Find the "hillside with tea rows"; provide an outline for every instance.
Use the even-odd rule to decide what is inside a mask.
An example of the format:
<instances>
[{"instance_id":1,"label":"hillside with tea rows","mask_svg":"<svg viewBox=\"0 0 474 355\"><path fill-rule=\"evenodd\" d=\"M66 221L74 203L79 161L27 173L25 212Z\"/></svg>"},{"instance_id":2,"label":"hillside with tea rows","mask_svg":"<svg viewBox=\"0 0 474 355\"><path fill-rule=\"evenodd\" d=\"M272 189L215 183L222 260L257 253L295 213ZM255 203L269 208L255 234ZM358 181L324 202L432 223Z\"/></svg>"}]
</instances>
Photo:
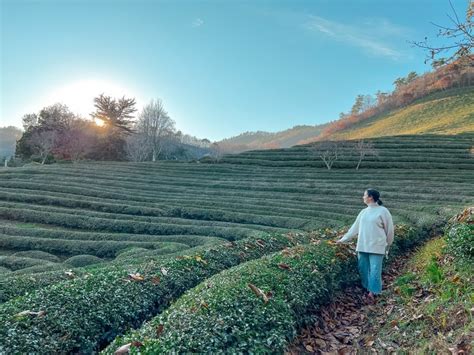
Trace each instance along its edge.
<instances>
[{"instance_id":1,"label":"hillside with tea rows","mask_svg":"<svg viewBox=\"0 0 474 355\"><path fill-rule=\"evenodd\" d=\"M152 250L162 254L179 251L212 241L235 240L262 233L289 230L310 230L320 227L348 224L361 207L361 195L364 189L370 187L378 188L399 222L429 217L435 212L471 202L473 190L468 187L472 179L472 135L451 136L406 136L372 140L379 156L367 156L356 172L357 157L348 152L339 159L332 170L325 169L322 161L311 152L311 145L271 151L255 151L226 156L217 164L181 163L89 163L8 169L0 170L0 202L2 267L16 271L30 263L25 261L17 264L15 259L34 255L25 252L32 250L53 254L46 262L64 261L79 255L89 255L106 260L114 259L120 252L133 247Z\"/></svg>"},{"instance_id":2,"label":"hillside with tea rows","mask_svg":"<svg viewBox=\"0 0 474 355\"><path fill-rule=\"evenodd\" d=\"M354 169L359 158L347 147L329 171L308 145L278 150L254 151L223 157L220 161L144 163L94 162L0 169L0 269L1 329L15 334L14 338L0 331L3 349L17 351L89 351L101 349L122 333L159 313L184 292L226 269L242 264L245 270L259 270L261 258L288 247L336 237L335 230L351 223L363 207L362 196L364 190L371 187L381 191L383 200L394 216L395 223L423 229L435 224L474 202L473 133L454 136L405 136L370 139L379 155L365 157L359 170ZM301 252L311 258L322 251L311 249ZM37 342L28 349L27 340L32 331ZM302 268L303 275L312 270ZM337 275L344 275L343 267Z\"/></svg>"}]
</instances>

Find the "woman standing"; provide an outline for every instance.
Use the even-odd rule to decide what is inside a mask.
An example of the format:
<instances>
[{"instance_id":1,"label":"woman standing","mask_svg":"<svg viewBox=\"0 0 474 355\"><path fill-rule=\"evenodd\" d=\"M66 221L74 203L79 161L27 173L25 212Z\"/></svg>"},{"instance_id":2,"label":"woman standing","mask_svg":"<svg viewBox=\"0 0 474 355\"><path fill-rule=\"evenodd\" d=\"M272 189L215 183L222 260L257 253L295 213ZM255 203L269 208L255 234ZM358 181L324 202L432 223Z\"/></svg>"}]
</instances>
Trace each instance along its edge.
<instances>
[{"instance_id":1,"label":"woman standing","mask_svg":"<svg viewBox=\"0 0 474 355\"><path fill-rule=\"evenodd\" d=\"M368 297L371 302L375 302L375 295L381 294L382 286L382 278L381 278L383 258L393 241L394 235L394 229L392 217L388 209L383 206L380 198L380 193L373 189L369 189L364 192L363 200L367 207L360 212L356 220L349 230L337 243L345 243L358 235L356 250L358 258L358 266L363 288L368 289Z\"/></svg>"}]
</instances>

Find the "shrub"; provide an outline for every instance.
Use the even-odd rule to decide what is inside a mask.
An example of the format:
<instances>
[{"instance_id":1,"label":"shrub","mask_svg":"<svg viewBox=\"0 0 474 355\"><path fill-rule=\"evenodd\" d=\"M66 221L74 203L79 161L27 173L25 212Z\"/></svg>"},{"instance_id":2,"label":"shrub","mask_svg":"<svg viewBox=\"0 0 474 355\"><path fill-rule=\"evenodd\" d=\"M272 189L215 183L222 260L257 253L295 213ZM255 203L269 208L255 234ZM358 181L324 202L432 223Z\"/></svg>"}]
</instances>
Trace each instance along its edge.
<instances>
[{"instance_id":1,"label":"shrub","mask_svg":"<svg viewBox=\"0 0 474 355\"><path fill-rule=\"evenodd\" d=\"M40 273L32 272L45 266L42 265L27 268L23 269L29 273L25 274L19 274L20 270L10 274L0 279L0 303L3 303L9 300L23 295L26 293L31 293L38 289L63 281L68 280L69 276L63 271L49 271L42 269ZM73 270L77 278L84 273L80 270ZM52 264L55 268L65 266L62 264ZM47 268L51 267L48 263Z\"/></svg>"},{"instance_id":2,"label":"shrub","mask_svg":"<svg viewBox=\"0 0 474 355\"><path fill-rule=\"evenodd\" d=\"M12 271L12 275L20 275L24 274L29 276L30 278L32 274L49 272L52 271L60 270L64 270L68 268L67 265L60 263L49 263L47 264L41 265L37 265L20 269L13 272ZM30 292L34 290L34 286L33 288L31 284L28 287L27 292ZM17 297L21 294L16 294Z\"/></svg>"},{"instance_id":3,"label":"shrub","mask_svg":"<svg viewBox=\"0 0 474 355\"><path fill-rule=\"evenodd\" d=\"M197 254L177 257L158 262L152 261L138 265L131 275L142 275L143 280L138 276L135 280L130 274L130 267L117 265L113 267L94 270L86 277L79 277L67 282L61 282L4 303L0 307L0 352L15 353L35 352L52 353L67 353L74 352L89 353L98 350L130 327L135 327L164 309L170 302L205 279L225 269L299 243L317 238L317 233L309 235L295 234L254 237L209 248ZM19 319L15 315L27 309L32 310L46 310L44 317L24 317Z\"/></svg>"},{"instance_id":4,"label":"shrub","mask_svg":"<svg viewBox=\"0 0 474 355\"><path fill-rule=\"evenodd\" d=\"M12 256L22 257L26 257L36 259L44 260L57 263L57 262L61 262L60 258L55 255L43 251L37 250L30 250L28 251L23 251L12 254Z\"/></svg>"},{"instance_id":5,"label":"shrub","mask_svg":"<svg viewBox=\"0 0 474 355\"><path fill-rule=\"evenodd\" d=\"M123 250L117 253L116 260L118 260L126 258L133 256L138 255L141 253L148 252L149 250L144 248L136 247L131 247L133 248Z\"/></svg>"},{"instance_id":6,"label":"shrub","mask_svg":"<svg viewBox=\"0 0 474 355\"><path fill-rule=\"evenodd\" d=\"M298 246L239 266L223 272L205 281L182 297L162 315L147 325L141 336L133 339L144 344L143 352L158 353L211 353L223 351L231 353L251 352L262 353L280 352L296 334L297 327L301 326L307 309L311 307L316 307L329 301L331 294L339 288L342 283L355 275L355 269L349 269L351 257L346 246L333 246L326 242L315 245ZM159 328L159 340L149 340L155 337ZM111 352L116 348L112 345L107 352Z\"/></svg>"},{"instance_id":7,"label":"shrub","mask_svg":"<svg viewBox=\"0 0 474 355\"><path fill-rule=\"evenodd\" d=\"M82 267L99 263L103 262L104 260L96 256L92 255L76 255L64 261L64 265L65 264L71 267Z\"/></svg>"},{"instance_id":8,"label":"shrub","mask_svg":"<svg viewBox=\"0 0 474 355\"><path fill-rule=\"evenodd\" d=\"M310 245L300 246L246 263L220 273L207 280L188 292L162 314L154 319L139 330L118 338L105 352L111 353L124 343L137 342L144 345L138 351L145 353L211 353L220 352L239 353L243 352L268 353L281 353L296 334L298 328L308 319L307 314L330 300L330 296L344 285L357 278L356 258L346 245L334 245L329 242L319 241ZM415 229L405 226L397 226L395 241L397 246L392 253L401 253L421 242L425 236L417 234ZM259 296L252 292L248 284L256 285L261 290ZM269 301L262 301L266 296Z\"/></svg>"},{"instance_id":9,"label":"shrub","mask_svg":"<svg viewBox=\"0 0 474 355\"><path fill-rule=\"evenodd\" d=\"M98 257L107 257L111 258L115 256L118 251L134 246L139 247L143 247L151 249L159 249L166 253L170 250L182 250L188 247L184 244L175 243L143 242L115 241L72 240L68 240L41 238L18 236L8 236L0 234L0 247L6 249L23 250L40 249L46 252L51 252L67 256L73 255L92 254Z\"/></svg>"},{"instance_id":10,"label":"shrub","mask_svg":"<svg viewBox=\"0 0 474 355\"><path fill-rule=\"evenodd\" d=\"M462 223L451 225L446 234L447 252L462 260L473 262L474 260L474 224Z\"/></svg>"},{"instance_id":11,"label":"shrub","mask_svg":"<svg viewBox=\"0 0 474 355\"><path fill-rule=\"evenodd\" d=\"M7 256L0 256L0 266L6 267L11 270L13 271L33 266L40 265L51 264L51 262L43 260L29 258L25 257Z\"/></svg>"}]
</instances>

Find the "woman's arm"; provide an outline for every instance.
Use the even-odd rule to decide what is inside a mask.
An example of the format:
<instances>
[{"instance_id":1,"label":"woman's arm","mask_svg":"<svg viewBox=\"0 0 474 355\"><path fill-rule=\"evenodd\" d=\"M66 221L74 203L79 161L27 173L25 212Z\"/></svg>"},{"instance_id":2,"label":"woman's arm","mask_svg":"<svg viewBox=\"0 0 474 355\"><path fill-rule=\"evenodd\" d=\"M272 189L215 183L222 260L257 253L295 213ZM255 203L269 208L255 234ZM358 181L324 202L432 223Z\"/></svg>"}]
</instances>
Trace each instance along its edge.
<instances>
[{"instance_id":1,"label":"woman's arm","mask_svg":"<svg viewBox=\"0 0 474 355\"><path fill-rule=\"evenodd\" d=\"M387 212L382 215L383 221L384 228L387 238L387 243L389 247L393 243L394 237L394 229L393 220L391 215L387 208L386 211Z\"/></svg>"},{"instance_id":2,"label":"woman's arm","mask_svg":"<svg viewBox=\"0 0 474 355\"><path fill-rule=\"evenodd\" d=\"M362 210L357 217L355 222L354 223L348 231L341 239L336 242L340 243L343 243L353 238L358 234L360 219L362 214L364 210Z\"/></svg>"}]
</instances>

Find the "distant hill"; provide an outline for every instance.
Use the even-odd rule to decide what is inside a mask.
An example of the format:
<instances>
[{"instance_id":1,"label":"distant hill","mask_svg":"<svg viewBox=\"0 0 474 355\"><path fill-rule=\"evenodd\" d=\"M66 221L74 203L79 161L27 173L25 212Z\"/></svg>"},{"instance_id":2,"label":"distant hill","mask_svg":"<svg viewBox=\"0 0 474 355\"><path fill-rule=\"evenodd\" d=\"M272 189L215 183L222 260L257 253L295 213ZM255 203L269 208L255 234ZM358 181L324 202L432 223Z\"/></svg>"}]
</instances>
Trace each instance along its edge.
<instances>
[{"instance_id":1,"label":"distant hill","mask_svg":"<svg viewBox=\"0 0 474 355\"><path fill-rule=\"evenodd\" d=\"M347 113L340 112L340 118L319 126L296 126L290 129L276 133L260 132L249 132L218 142L223 153L236 153L248 150L286 148L291 146L325 140L353 139L414 134L455 134L467 132L474 132L474 55L467 65L458 61L438 68L432 71L419 75L415 72L411 72L405 77L398 78L394 81L395 89L390 92L377 91L374 96L358 94L351 109Z\"/></svg>"},{"instance_id":2,"label":"distant hill","mask_svg":"<svg viewBox=\"0 0 474 355\"><path fill-rule=\"evenodd\" d=\"M324 139L351 139L399 135L414 134L455 134L469 132L474 132L474 87L459 89L453 89L432 94L420 99L405 107L377 115L362 121L351 126L333 133ZM316 138L307 140L299 143L305 143L317 139Z\"/></svg>"},{"instance_id":3,"label":"distant hill","mask_svg":"<svg viewBox=\"0 0 474 355\"><path fill-rule=\"evenodd\" d=\"M236 153L249 150L260 149L264 149L287 148L295 145L304 140L311 139L320 135L322 131L327 125L327 124L313 126L307 125L301 125L282 131L274 133L260 131L254 132L246 132L234 137L233 137L217 142L224 152L229 153Z\"/></svg>"},{"instance_id":4,"label":"distant hill","mask_svg":"<svg viewBox=\"0 0 474 355\"><path fill-rule=\"evenodd\" d=\"M22 131L16 127L12 126L7 127L0 127L0 159L14 155L15 151L16 141L22 136Z\"/></svg>"},{"instance_id":5,"label":"distant hill","mask_svg":"<svg viewBox=\"0 0 474 355\"><path fill-rule=\"evenodd\" d=\"M323 134L325 129L333 123L313 126L302 125L283 131L274 133L264 132L248 132L218 142L224 153L237 153L252 150L287 148L295 145L304 144L323 139L334 140L352 139L415 134L456 134L468 132L474 132L474 86L460 89L453 89L437 92L417 100L405 107L391 110L371 117L329 134Z\"/></svg>"}]
</instances>

